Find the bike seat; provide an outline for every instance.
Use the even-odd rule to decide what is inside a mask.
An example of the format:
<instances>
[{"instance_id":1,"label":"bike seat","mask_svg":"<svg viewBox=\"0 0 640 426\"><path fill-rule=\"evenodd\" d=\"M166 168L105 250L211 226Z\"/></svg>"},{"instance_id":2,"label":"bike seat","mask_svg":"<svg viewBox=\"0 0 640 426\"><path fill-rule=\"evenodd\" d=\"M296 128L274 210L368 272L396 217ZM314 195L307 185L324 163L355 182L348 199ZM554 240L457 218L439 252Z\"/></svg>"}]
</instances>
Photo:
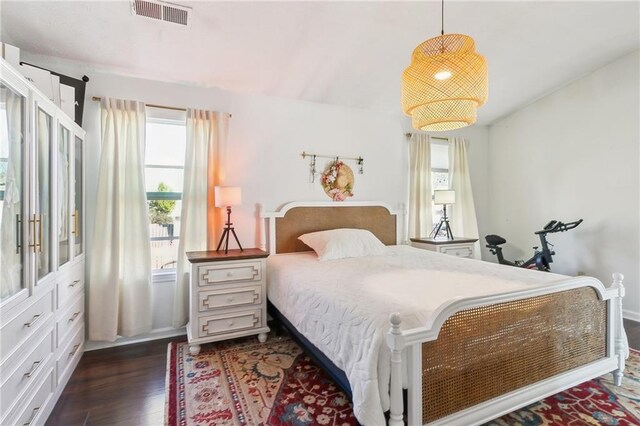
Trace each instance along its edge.
<instances>
[{"instance_id":1,"label":"bike seat","mask_svg":"<svg viewBox=\"0 0 640 426\"><path fill-rule=\"evenodd\" d=\"M491 234L492 235L486 235L485 238L486 242L491 246L497 246L506 243L506 240L500 236Z\"/></svg>"}]
</instances>

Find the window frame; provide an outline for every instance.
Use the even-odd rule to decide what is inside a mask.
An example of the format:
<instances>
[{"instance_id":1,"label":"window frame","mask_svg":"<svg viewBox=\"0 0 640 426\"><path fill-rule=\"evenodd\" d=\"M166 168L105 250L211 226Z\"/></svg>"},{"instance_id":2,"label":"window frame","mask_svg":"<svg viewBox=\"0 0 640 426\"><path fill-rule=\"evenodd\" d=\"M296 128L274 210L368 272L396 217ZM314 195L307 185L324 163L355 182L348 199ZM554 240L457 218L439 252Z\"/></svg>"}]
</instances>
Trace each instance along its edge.
<instances>
[{"instance_id":1,"label":"window frame","mask_svg":"<svg viewBox=\"0 0 640 426\"><path fill-rule=\"evenodd\" d=\"M186 113L183 111L177 111L161 110L157 108L148 107L146 113L146 124L161 124L182 126L186 132ZM182 201L182 191L150 191L145 193L147 203L150 201ZM169 268L160 268L156 269L151 267L152 282L163 282L174 279L177 273L177 258L175 267ZM184 179L184 173L185 165L169 165L147 164L145 159L144 169L146 174L147 169L161 169L182 170ZM149 237L149 244L161 241L174 241L179 244L180 236L173 236ZM149 142L145 133L145 149L149 148Z\"/></svg>"}]
</instances>

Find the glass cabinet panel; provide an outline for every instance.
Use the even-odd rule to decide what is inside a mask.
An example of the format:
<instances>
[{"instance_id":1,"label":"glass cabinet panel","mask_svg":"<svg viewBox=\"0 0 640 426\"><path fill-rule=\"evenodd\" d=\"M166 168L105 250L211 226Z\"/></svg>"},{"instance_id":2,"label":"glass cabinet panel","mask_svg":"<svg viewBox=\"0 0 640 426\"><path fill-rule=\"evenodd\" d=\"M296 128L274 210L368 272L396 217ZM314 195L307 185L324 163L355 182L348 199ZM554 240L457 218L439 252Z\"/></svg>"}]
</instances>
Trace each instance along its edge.
<instances>
[{"instance_id":1,"label":"glass cabinet panel","mask_svg":"<svg viewBox=\"0 0 640 426\"><path fill-rule=\"evenodd\" d=\"M29 221L32 236L30 246L35 252L36 269L38 280L46 276L52 269L50 240L51 212L51 176L50 169L51 149L53 130L53 120L51 116L38 107L37 113L36 132L36 149L35 158L36 162L35 173L35 212Z\"/></svg>"},{"instance_id":2,"label":"glass cabinet panel","mask_svg":"<svg viewBox=\"0 0 640 426\"><path fill-rule=\"evenodd\" d=\"M70 260L70 239L71 233L69 228L70 226L70 188L69 184L70 180L70 131L64 127L60 125L58 140L58 158L57 163L58 167L56 184L58 197L57 207L58 249L58 265L62 266Z\"/></svg>"},{"instance_id":3,"label":"glass cabinet panel","mask_svg":"<svg viewBox=\"0 0 640 426\"><path fill-rule=\"evenodd\" d=\"M74 252L75 256L80 256L83 252L83 235L82 231L83 227L83 205L84 201L83 186L83 140L76 136L75 138L74 155L75 159L74 170L74 206L75 210L73 214L73 227L75 251Z\"/></svg>"},{"instance_id":4,"label":"glass cabinet panel","mask_svg":"<svg viewBox=\"0 0 640 426\"><path fill-rule=\"evenodd\" d=\"M0 301L4 300L20 291L25 286L23 268L25 258L24 253L23 225L25 200L25 186L23 173L25 121L24 97L14 92L9 88L0 83Z\"/></svg>"}]
</instances>

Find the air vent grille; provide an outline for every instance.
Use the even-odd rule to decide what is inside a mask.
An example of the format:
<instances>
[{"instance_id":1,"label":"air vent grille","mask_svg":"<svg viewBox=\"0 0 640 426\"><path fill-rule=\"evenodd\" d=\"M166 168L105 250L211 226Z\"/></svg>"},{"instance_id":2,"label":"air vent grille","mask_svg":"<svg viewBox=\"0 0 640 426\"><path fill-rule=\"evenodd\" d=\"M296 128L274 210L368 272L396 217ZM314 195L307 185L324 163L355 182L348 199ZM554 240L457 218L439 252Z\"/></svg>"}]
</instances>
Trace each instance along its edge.
<instances>
[{"instance_id":1,"label":"air vent grille","mask_svg":"<svg viewBox=\"0 0 640 426\"><path fill-rule=\"evenodd\" d=\"M149 18L177 24L184 26L189 26L191 18L191 8L157 0L131 0L131 10L132 14Z\"/></svg>"}]
</instances>

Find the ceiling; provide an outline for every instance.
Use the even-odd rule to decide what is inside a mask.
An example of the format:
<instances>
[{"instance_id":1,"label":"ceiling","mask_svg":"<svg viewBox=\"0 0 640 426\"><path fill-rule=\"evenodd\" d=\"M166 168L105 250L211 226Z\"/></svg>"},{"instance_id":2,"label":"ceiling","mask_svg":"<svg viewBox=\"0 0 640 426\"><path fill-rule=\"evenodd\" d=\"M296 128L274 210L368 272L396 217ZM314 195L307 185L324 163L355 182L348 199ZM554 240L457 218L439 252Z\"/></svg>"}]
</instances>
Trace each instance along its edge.
<instances>
[{"instance_id":1,"label":"ceiling","mask_svg":"<svg viewBox=\"0 0 640 426\"><path fill-rule=\"evenodd\" d=\"M389 112L400 113L399 87L401 73L409 63L411 52L418 43L440 33L440 2L209 2L173 1L193 8L192 24L189 28L130 15L130 1L43 1L1 1L1 39L30 52L87 63L90 69L153 79ZM446 1L445 31L465 33L475 38L478 52L487 57L490 80L489 101L479 111L479 124L486 124L631 51L640 48L640 3L603 1L563 2L554 1L474 2Z\"/></svg>"}]
</instances>

